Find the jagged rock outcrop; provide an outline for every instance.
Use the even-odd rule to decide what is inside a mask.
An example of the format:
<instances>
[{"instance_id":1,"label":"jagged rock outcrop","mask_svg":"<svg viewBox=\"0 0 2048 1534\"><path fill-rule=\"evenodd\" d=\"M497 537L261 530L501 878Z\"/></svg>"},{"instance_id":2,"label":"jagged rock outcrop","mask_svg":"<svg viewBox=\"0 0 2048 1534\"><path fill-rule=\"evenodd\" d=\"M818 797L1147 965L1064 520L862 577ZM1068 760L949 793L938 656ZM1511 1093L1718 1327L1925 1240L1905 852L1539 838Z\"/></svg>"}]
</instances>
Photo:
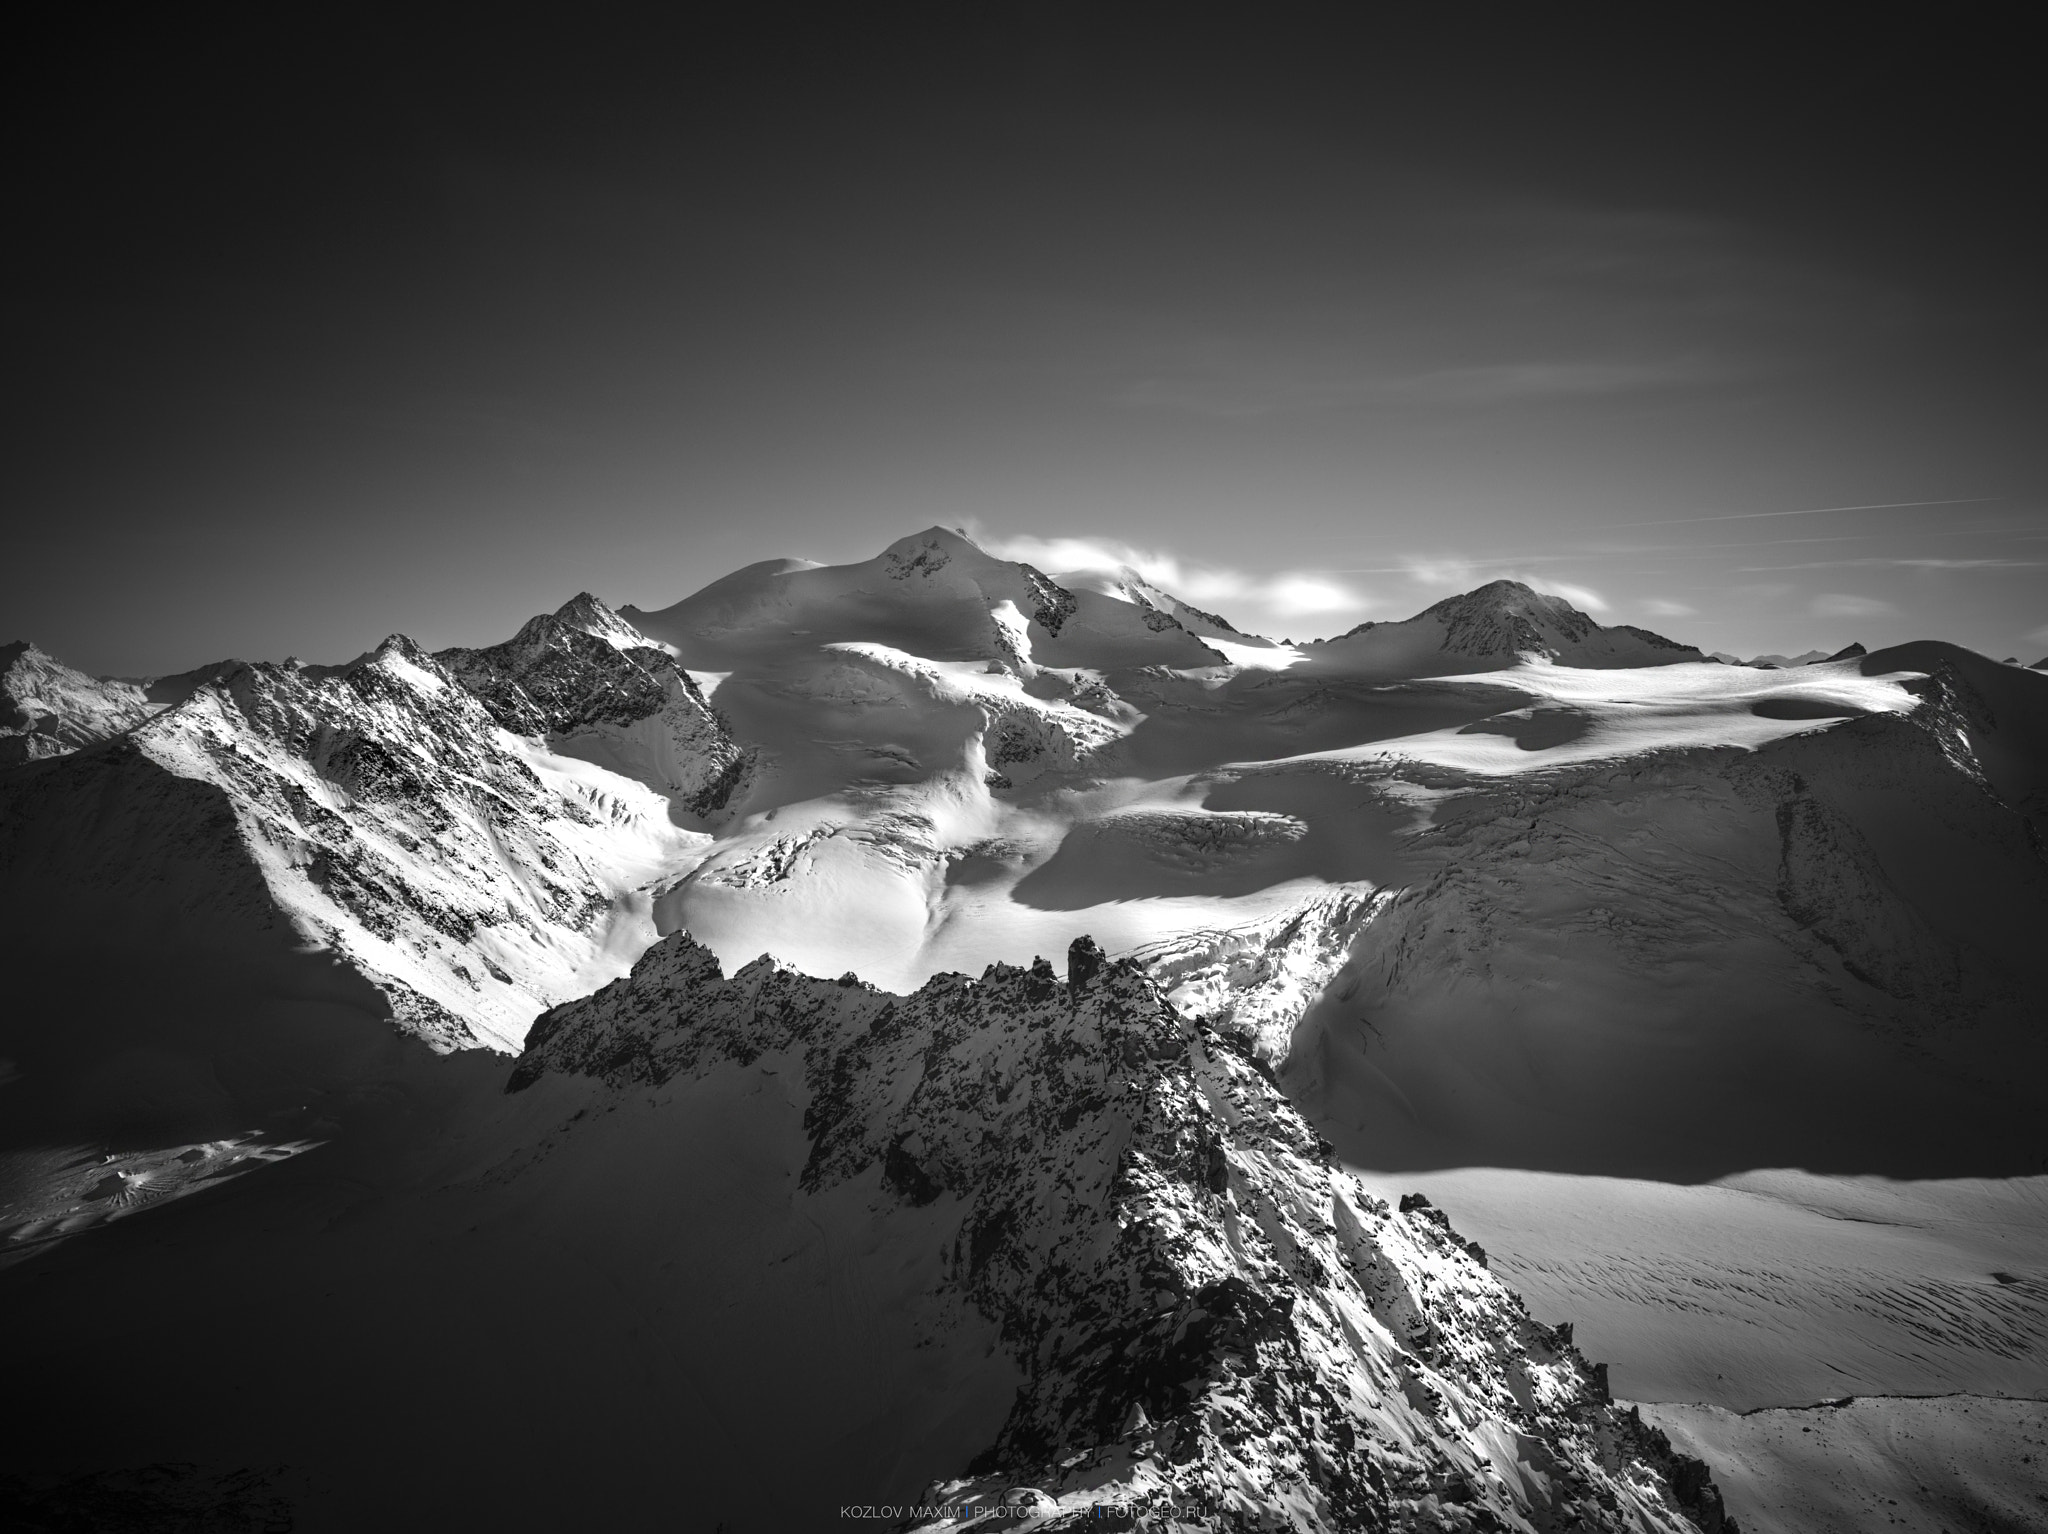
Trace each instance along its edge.
<instances>
[{"instance_id":1,"label":"jagged rock outcrop","mask_svg":"<svg viewBox=\"0 0 2048 1534\"><path fill-rule=\"evenodd\" d=\"M1344 885L1316 895L1263 920L1237 927L1190 932L1133 950L1123 956L1145 970L1177 1008L1243 1040L1259 1060L1276 1068L1287 1055L1295 1026L1339 972L1363 928L1394 898L1394 891Z\"/></svg>"},{"instance_id":2,"label":"jagged rock outcrop","mask_svg":"<svg viewBox=\"0 0 2048 1534\"><path fill-rule=\"evenodd\" d=\"M990 692L977 699L989 720L981 742L993 786L1011 787L1045 771L1074 771L1121 737L1115 726L1074 704L1042 701L1027 694L1008 696Z\"/></svg>"},{"instance_id":3,"label":"jagged rock outcrop","mask_svg":"<svg viewBox=\"0 0 2048 1534\"><path fill-rule=\"evenodd\" d=\"M696 683L670 656L589 593L581 593L554 614L533 617L512 639L485 649L446 649L435 656L454 678L477 697L501 726L518 734L545 738L557 749L618 770L666 794L692 815L707 816L725 807L744 778L747 759Z\"/></svg>"},{"instance_id":4,"label":"jagged rock outcrop","mask_svg":"<svg viewBox=\"0 0 2048 1534\"><path fill-rule=\"evenodd\" d=\"M1433 1209L1392 1210L1351 1178L1238 1044L1177 1012L1139 968L1077 941L1064 983L1047 963L936 977L910 997L799 975L765 958L726 978L708 951L677 932L643 955L630 977L538 1019L506 1089L520 1092L554 1071L594 1076L625 1090L779 1054L797 1062L806 1083L809 1154L795 1197L816 1195L880 1167L880 1219L893 1207L949 1211L943 1280L995 1322L1026 1377L999 1435L960 1477L928 1488L928 1506L988 1505L1030 1487L1043 1527L1084 1527L1098 1505L1115 1504L1162 1531L1264 1526L1306 1530L1723 1529L1714 1491L1605 1396L1602 1378L1558 1332L1537 1324Z\"/></svg>"}]
</instances>

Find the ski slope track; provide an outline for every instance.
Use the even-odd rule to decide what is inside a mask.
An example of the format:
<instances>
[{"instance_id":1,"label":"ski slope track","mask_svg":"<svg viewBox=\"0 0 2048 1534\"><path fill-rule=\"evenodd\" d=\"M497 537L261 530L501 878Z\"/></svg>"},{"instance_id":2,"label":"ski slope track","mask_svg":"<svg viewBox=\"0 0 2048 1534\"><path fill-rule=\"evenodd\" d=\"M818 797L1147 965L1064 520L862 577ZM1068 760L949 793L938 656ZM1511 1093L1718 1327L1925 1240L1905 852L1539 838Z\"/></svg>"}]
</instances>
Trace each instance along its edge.
<instances>
[{"instance_id":1,"label":"ski slope track","mask_svg":"<svg viewBox=\"0 0 2048 1534\"><path fill-rule=\"evenodd\" d=\"M1322 642L1275 643L1130 571L1041 572L935 527L852 566L769 560L647 612L581 594L498 643L428 653L400 635L341 665L226 661L169 677L90 678L23 642L0 649L0 903L16 999L0 1029L0 1291L37 1324L15 1363L26 1390L80 1413L123 1391L92 1444L39 1428L0 1455L0 1505L90 1521L103 1506L290 1508L300 1527L645 1524L677 1456L706 1484L707 1528L838 1527L840 1506L986 1508L1007 1527L1082 1527L1098 1503L1155 1528L1862 1529L1881 1442L1950 1445L1958 1472L1883 1480L1886 1527L2048 1527L2024 1463L1999 1468L2048 1390L2048 1039L2037 935L2048 928L2048 675L1938 642L1734 663L1505 580ZM418 1368L447 1394L390 1408L379 1377ZM534 1485L517 1446L552 1423L556 1465ZM815 1371L832 1392L796 1406L771 1382ZM238 1342L252 1325L304 1339L271 1357ZM148 1296L175 1324L107 1325ZM402 1446L441 1433L461 1452L435 1465Z\"/></svg>"}]
</instances>

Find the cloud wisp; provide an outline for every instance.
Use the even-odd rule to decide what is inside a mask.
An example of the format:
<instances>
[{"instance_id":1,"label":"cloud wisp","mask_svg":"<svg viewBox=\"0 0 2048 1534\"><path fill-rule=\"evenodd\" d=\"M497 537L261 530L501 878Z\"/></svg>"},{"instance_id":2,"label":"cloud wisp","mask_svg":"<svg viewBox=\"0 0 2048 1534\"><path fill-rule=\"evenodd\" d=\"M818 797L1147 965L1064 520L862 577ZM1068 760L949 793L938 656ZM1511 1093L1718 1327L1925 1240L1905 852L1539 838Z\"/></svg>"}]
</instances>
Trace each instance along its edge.
<instances>
[{"instance_id":1,"label":"cloud wisp","mask_svg":"<svg viewBox=\"0 0 2048 1534\"><path fill-rule=\"evenodd\" d=\"M1177 597L1199 604L1241 604L1257 609L1262 618L1295 619L1334 613L1360 613L1372 605L1369 597L1330 577L1330 572L1288 571L1262 576L1222 565L1190 563L1163 551L1141 549L1114 539L1080 536L1041 537L1029 535L1006 537L969 529L979 544L997 557L1029 563L1054 575L1083 571L1116 575L1128 570Z\"/></svg>"},{"instance_id":2,"label":"cloud wisp","mask_svg":"<svg viewBox=\"0 0 2048 1534\"><path fill-rule=\"evenodd\" d=\"M1124 407L1178 411L1221 419L1243 419L1361 405L1468 407L1597 397L1713 383L1735 376L1727 366L1696 357L1642 361L1528 360L1403 372L1368 369L1233 369L1216 365L1136 380L1117 390L1111 401Z\"/></svg>"},{"instance_id":3,"label":"cloud wisp","mask_svg":"<svg viewBox=\"0 0 2048 1534\"><path fill-rule=\"evenodd\" d=\"M1116 539L1075 535L1051 537L995 535L970 524L967 530L980 545L998 557L1026 562L1053 574L1090 572L1114 576L1128 571L1186 601L1247 612L1258 621L1287 622L1336 614L1358 615L1388 604L1342 578L1349 576L1398 576L1435 597L1470 590L1497 580L1513 580L1569 602L1590 614L1608 614L1614 606L1601 591L1582 583L1560 579L1535 567L1547 561L1569 561L1575 556L1535 554L1487 561L1454 555L1411 555L1388 565L1285 571L1264 576L1229 567L1188 561L1166 551L1140 548ZM1695 609L1671 601L1651 601L1645 609L1657 616L1689 616Z\"/></svg>"},{"instance_id":4,"label":"cloud wisp","mask_svg":"<svg viewBox=\"0 0 2048 1534\"><path fill-rule=\"evenodd\" d=\"M1909 569L1932 571L2038 568L2048 565L2048 561L1999 558L1879 557L1860 557L1851 559L1766 566L1738 567L1742 573L1773 571L1860 568Z\"/></svg>"},{"instance_id":5,"label":"cloud wisp","mask_svg":"<svg viewBox=\"0 0 2048 1534\"><path fill-rule=\"evenodd\" d=\"M1688 525L1692 524L1766 519L1839 513L1993 503L2004 498L1989 496L1883 503L1876 503L1710 515L1603 524L1589 530L1598 531L1627 528Z\"/></svg>"},{"instance_id":6,"label":"cloud wisp","mask_svg":"<svg viewBox=\"0 0 2048 1534\"><path fill-rule=\"evenodd\" d=\"M1480 554L1448 550L1399 554L1368 565L1312 567L1257 573L1105 537L975 536L1000 557L1025 560L1054 574L1088 572L1114 577L1127 570L1189 602L1224 613L1253 632L1294 633L1307 626L1341 628L1368 616L1403 619L1443 597L1509 579L1563 599L1604 623L1631 622L1656 626L1706 622L1769 630L1820 619L1878 624L1919 608L1900 591L1881 587L1883 595L1820 589L1828 571L1900 579L1916 572L1930 580L1998 579L2003 572L2048 568L2048 560L1988 554L1917 554L1858 555L1755 565L1726 564L1719 579L1662 568L1665 561L1624 564L1635 555L1662 553L1693 561L1717 552L1773 544L1832 544L1850 539L1805 538L1653 549L1597 545Z\"/></svg>"},{"instance_id":7,"label":"cloud wisp","mask_svg":"<svg viewBox=\"0 0 2048 1534\"><path fill-rule=\"evenodd\" d=\"M1590 613L1608 612L1610 604L1598 591L1581 584L1562 581L1524 566L1540 562L1571 560L1574 555L1520 555L1504 561L1475 560L1461 556L1408 556L1395 565L1362 569L1323 572L1329 574L1397 574L1422 587L1449 592L1465 591L1498 580L1515 580L1537 591L1559 596Z\"/></svg>"}]
</instances>

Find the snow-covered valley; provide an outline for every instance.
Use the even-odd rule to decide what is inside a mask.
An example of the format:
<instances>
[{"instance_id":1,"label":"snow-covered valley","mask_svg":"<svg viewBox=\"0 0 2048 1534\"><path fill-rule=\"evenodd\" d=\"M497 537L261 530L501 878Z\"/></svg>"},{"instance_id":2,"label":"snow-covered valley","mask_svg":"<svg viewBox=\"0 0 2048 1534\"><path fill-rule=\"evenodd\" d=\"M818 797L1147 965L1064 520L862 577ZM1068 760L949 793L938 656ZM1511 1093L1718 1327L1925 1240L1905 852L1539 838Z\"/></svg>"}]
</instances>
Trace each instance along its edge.
<instances>
[{"instance_id":1,"label":"snow-covered valley","mask_svg":"<svg viewBox=\"0 0 2048 1534\"><path fill-rule=\"evenodd\" d=\"M933 528L860 565L755 564L660 612L577 598L498 645L429 654L399 635L345 666L229 662L178 678L91 679L26 646L7 651L0 880L16 999L0 1037L0 1289L28 1326L13 1371L49 1408L0 1463L33 1498L115 1496L146 1466L199 1466L182 1495L291 1503L303 1528L651 1526L825 1528L848 1506L989 1506L1029 1486L1044 1528L1114 1503L1148 1526L1567 1530L1764 1529L2048 1527L2038 1471L2048 1381L2048 1031L2037 946L2048 919L2048 678L1935 642L1770 669L1727 664L1507 581L1314 645L1250 637L1136 576L1046 574ZM1895 1475L1908 1437L1969 1472ZM1883 1480L1882 1526L1853 1490Z\"/></svg>"}]
</instances>

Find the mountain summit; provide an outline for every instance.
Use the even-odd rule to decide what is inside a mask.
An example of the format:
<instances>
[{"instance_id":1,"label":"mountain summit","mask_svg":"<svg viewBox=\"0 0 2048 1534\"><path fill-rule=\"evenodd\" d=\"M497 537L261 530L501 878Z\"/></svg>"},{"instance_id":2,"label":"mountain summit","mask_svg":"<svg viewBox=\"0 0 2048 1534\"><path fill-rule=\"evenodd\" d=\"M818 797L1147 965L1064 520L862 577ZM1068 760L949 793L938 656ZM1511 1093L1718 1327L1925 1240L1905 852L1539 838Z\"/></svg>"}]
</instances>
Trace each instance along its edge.
<instances>
[{"instance_id":1,"label":"mountain summit","mask_svg":"<svg viewBox=\"0 0 2048 1534\"><path fill-rule=\"evenodd\" d=\"M673 647L689 664L715 670L760 661L780 651L804 653L834 642L878 643L935 661L991 660L1016 666L1118 668L1151 665L1185 668L1225 664L1225 656L1206 646L1163 606L1096 589L1070 589L1028 564L997 559L957 531L934 527L895 542L874 559L851 565L825 566L783 561L752 566L658 612L622 611L637 628Z\"/></svg>"},{"instance_id":2,"label":"mountain summit","mask_svg":"<svg viewBox=\"0 0 2048 1534\"><path fill-rule=\"evenodd\" d=\"M1606 669L1704 661L1701 651L1629 624L1606 628L1559 596L1538 592L1521 582L1502 579L1438 602L1402 622L1368 622L1309 650L1320 669L1388 670L1391 674L1455 674L1508 668L1531 658L1581 668Z\"/></svg>"},{"instance_id":3,"label":"mountain summit","mask_svg":"<svg viewBox=\"0 0 2048 1534\"><path fill-rule=\"evenodd\" d=\"M147 718L154 710L143 685L112 678L95 678L70 668L30 643L19 641L0 647L0 767L58 755L118 734Z\"/></svg>"}]
</instances>

